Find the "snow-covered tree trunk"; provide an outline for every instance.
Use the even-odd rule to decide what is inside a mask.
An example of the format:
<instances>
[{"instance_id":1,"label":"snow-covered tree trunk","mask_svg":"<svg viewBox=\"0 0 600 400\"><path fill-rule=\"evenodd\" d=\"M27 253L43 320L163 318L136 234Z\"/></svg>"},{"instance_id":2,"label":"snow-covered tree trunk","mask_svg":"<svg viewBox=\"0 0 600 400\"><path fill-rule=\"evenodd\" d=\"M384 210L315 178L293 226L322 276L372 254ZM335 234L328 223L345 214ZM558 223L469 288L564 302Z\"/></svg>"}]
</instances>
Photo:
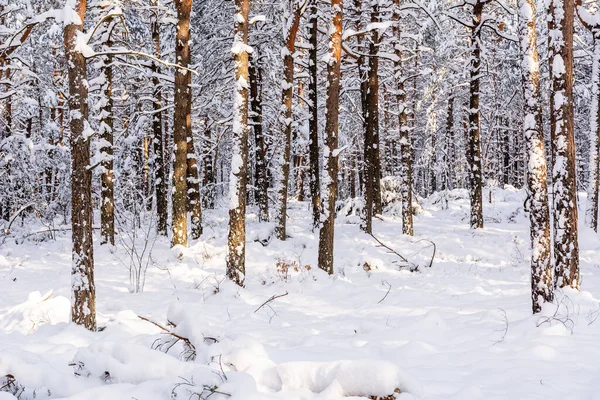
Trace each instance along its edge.
<instances>
[{"instance_id":1,"label":"snow-covered tree trunk","mask_svg":"<svg viewBox=\"0 0 600 400\"><path fill-rule=\"evenodd\" d=\"M269 207L268 188L269 184L268 179L265 143L265 138L263 132L263 113L262 109L263 73L263 67L259 63L257 57L251 55L249 63L250 95L250 99L252 114L252 125L254 134L255 164L256 197L259 207L259 222L265 222L269 221Z\"/></svg>"},{"instance_id":2,"label":"snow-covered tree trunk","mask_svg":"<svg viewBox=\"0 0 600 400\"><path fill-rule=\"evenodd\" d=\"M329 273L333 274L334 231L335 213L335 205L337 197L338 155L339 108L340 92L341 68L342 33L343 4L341 0L332 0L331 4L332 18L329 34L329 52L326 58L328 66L327 71L327 109L324 146L324 165L326 169L323 181L323 209L319 239L319 250L318 261L319 267Z\"/></svg>"},{"instance_id":3,"label":"snow-covered tree trunk","mask_svg":"<svg viewBox=\"0 0 600 400\"><path fill-rule=\"evenodd\" d=\"M368 65L366 81L365 115L366 125L364 141L365 177L365 193L364 191L366 216L365 231L371 234L372 230L372 216L382 212L380 183L381 167L379 148L379 76L378 77L379 65L378 53L379 45L379 34L378 29L373 29L370 36ZM371 6L371 23L376 24L380 21L378 0L374 0Z\"/></svg>"},{"instance_id":4,"label":"snow-covered tree trunk","mask_svg":"<svg viewBox=\"0 0 600 400\"><path fill-rule=\"evenodd\" d=\"M187 187L187 164L188 146L187 141L191 134L191 75L189 71L177 67L175 71L173 132L174 153L172 205L173 209L172 220L172 246L180 245L187 246L187 212L188 208ZM189 43L190 39L190 17L192 5L192 0L174 0L177 12L177 29L176 36L175 57L178 64L183 67L188 67L191 60Z\"/></svg>"},{"instance_id":5,"label":"snow-covered tree trunk","mask_svg":"<svg viewBox=\"0 0 600 400\"><path fill-rule=\"evenodd\" d=\"M114 127L113 102L113 56L105 56L102 61L101 73L103 77L101 84L102 96L100 100L100 119L99 134L101 143L100 150L102 157L100 165L101 169L101 244L107 244L114 245L115 241L115 237L114 215L115 211L114 192L114 183L115 177L113 167L114 162L113 149L113 131ZM107 21L108 27L106 32L107 38L105 45L107 49L112 46L111 37L113 21L112 18Z\"/></svg>"},{"instance_id":6,"label":"snow-covered tree trunk","mask_svg":"<svg viewBox=\"0 0 600 400\"><path fill-rule=\"evenodd\" d=\"M298 5L293 2L290 12L284 19L284 37L285 45L282 50L283 58L282 104L281 108L282 112L280 119L283 129L283 140L284 146L280 161L281 173L281 180L278 185L278 206L275 230L276 237L280 240L286 240L287 202L291 154L292 124L293 122L292 113L294 86L294 63L295 43L302 12Z\"/></svg>"},{"instance_id":7,"label":"snow-covered tree trunk","mask_svg":"<svg viewBox=\"0 0 600 400\"><path fill-rule=\"evenodd\" d=\"M482 15L484 3L479 0L476 0L473 6L472 22L473 28L471 29L470 44L471 48L470 75L469 125L468 148L469 173L470 181L470 202L471 206L470 215L470 224L471 228L483 228L484 223L483 216L482 193L483 180L482 173L481 150L480 99L481 46L480 39Z\"/></svg>"},{"instance_id":8,"label":"snow-covered tree trunk","mask_svg":"<svg viewBox=\"0 0 600 400\"><path fill-rule=\"evenodd\" d=\"M154 172L156 199L157 227L157 231L159 235L167 236L168 206L167 189L164 141L162 128L163 124L163 102L159 76L161 70L158 63L154 62L152 66L153 103L152 128L154 160ZM161 58L161 43L159 18L156 18L152 23L151 27L154 50L154 57Z\"/></svg>"},{"instance_id":9,"label":"snow-covered tree trunk","mask_svg":"<svg viewBox=\"0 0 600 400\"><path fill-rule=\"evenodd\" d=\"M446 121L446 154L445 161L446 159L447 177L446 186L450 191L456 187L455 161L456 159L455 153L454 126L454 104L455 100L454 93L451 93L448 99L448 105Z\"/></svg>"},{"instance_id":10,"label":"snow-covered tree trunk","mask_svg":"<svg viewBox=\"0 0 600 400\"><path fill-rule=\"evenodd\" d=\"M519 0L519 33L522 52L522 75L524 99L524 132L528 161L527 187L529 196L530 234L531 244L531 286L532 308L534 313L541 311L543 303L553 301L553 283L551 257L550 216L548 197L546 157L545 156L541 106L540 101L540 73L535 20L536 14L535 0Z\"/></svg>"},{"instance_id":11,"label":"snow-covered tree trunk","mask_svg":"<svg viewBox=\"0 0 600 400\"><path fill-rule=\"evenodd\" d=\"M318 11L317 0L312 0L310 5L309 38L310 47L309 52L309 95L309 157L310 187L313 221L313 227L317 227L320 220L321 209L320 186L319 147L318 112Z\"/></svg>"},{"instance_id":12,"label":"snow-covered tree trunk","mask_svg":"<svg viewBox=\"0 0 600 400\"><path fill-rule=\"evenodd\" d=\"M188 131L187 148L187 169L186 173L187 185L188 207L188 211L191 215L191 239L196 240L202 236L202 218L200 192L200 183L198 166L191 126ZM191 101L190 103L190 116L191 114Z\"/></svg>"},{"instance_id":13,"label":"snow-covered tree trunk","mask_svg":"<svg viewBox=\"0 0 600 400\"><path fill-rule=\"evenodd\" d=\"M588 180L588 195L585 216L585 221L588 226L598 232L598 200L599 178L599 163L600 141L600 75L600 33L594 32L594 46L592 76L592 102L590 110L590 134L589 139L590 143L589 152L589 160L588 169L589 173Z\"/></svg>"},{"instance_id":14,"label":"snow-covered tree trunk","mask_svg":"<svg viewBox=\"0 0 600 400\"><path fill-rule=\"evenodd\" d=\"M240 286L244 286L245 276L245 242L246 238L245 221L246 203L247 169L248 151L247 140L249 128L248 121L248 86L249 74L248 69L249 53L253 50L248 46L249 6L249 0L235 0L234 31L234 42L232 48L235 67L235 86L233 112L233 146L229 187L230 196L229 205L229 219L228 250L226 263L227 277Z\"/></svg>"},{"instance_id":15,"label":"snow-covered tree trunk","mask_svg":"<svg viewBox=\"0 0 600 400\"><path fill-rule=\"evenodd\" d=\"M72 206L71 218L72 232L72 299L71 318L73 322L93 331L96 329L94 266L92 221L93 212L91 195L92 173L90 167L90 139L93 133L89 123L88 92L86 61L81 51L77 46L78 35L83 31L83 24L87 5L86 0L76 0L74 9L75 13L72 20L65 26L64 33L65 54L67 59L69 86L69 107L71 139L71 184Z\"/></svg>"},{"instance_id":16,"label":"snow-covered tree trunk","mask_svg":"<svg viewBox=\"0 0 600 400\"><path fill-rule=\"evenodd\" d=\"M368 84L367 101L368 119L367 123L370 127L372 139L371 163L372 167L373 193L373 214L381 214L383 210L381 194L381 179L382 171L381 162L379 126L379 49L381 42L381 36L378 29L373 29L371 33L371 41L369 45L369 55ZM381 21L379 0L373 0L371 6L371 24L379 24Z\"/></svg>"},{"instance_id":17,"label":"snow-covered tree trunk","mask_svg":"<svg viewBox=\"0 0 600 400\"><path fill-rule=\"evenodd\" d=\"M556 120L552 144L552 150L554 158L553 173L553 201L555 286L560 287L569 286L578 290L580 283L578 237L578 222L574 129L573 96L573 46L574 24L574 0L552 0L552 15L553 29L550 33L553 56L552 65L552 89L551 94L554 108L551 113L555 115Z\"/></svg>"},{"instance_id":18,"label":"snow-covered tree trunk","mask_svg":"<svg viewBox=\"0 0 600 400\"><path fill-rule=\"evenodd\" d=\"M413 220L412 197L412 155L410 135L410 127L408 123L407 104L407 96L402 65L402 60L403 54L400 40L401 34L400 25L400 0L395 0L393 17L394 25L393 29L395 61L394 62L394 76L396 80L396 99L398 106L398 121L400 152L401 161L400 166L400 185L402 208L402 226L403 234L411 236L414 236Z\"/></svg>"},{"instance_id":19,"label":"snow-covered tree trunk","mask_svg":"<svg viewBox=\"0 0 600 400\"><path fill-rule=\"evenodd\" d=\"M585 214L585 224L597 232L598 230L598 203L599 175L600 131L600 24L598 17L599 13L592 14L582 6L583 0L576 0L576 11L582 25L592 33L593 39L592 82L592 102L590 110L589 156L588 173L588 185L587 190L588 194L587 203Z\"/></svg>"}]
</instances>

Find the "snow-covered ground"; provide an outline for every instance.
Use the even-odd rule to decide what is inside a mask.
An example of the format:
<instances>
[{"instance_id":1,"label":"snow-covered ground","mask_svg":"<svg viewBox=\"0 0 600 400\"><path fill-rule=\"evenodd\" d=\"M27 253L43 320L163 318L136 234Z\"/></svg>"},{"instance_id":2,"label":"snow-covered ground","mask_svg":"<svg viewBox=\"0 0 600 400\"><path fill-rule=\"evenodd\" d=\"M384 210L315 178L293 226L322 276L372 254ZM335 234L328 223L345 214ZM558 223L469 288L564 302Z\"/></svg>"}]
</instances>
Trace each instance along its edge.
<instances>
[{"instance_id":1,"label":"snow-covered ground","mask_svg":"<svg viewBox=\"0 0 600 400\"><path fill-rule=\"evenodd\" d=\"M186 250L180 260L165 240L154 243L143 294L132 293L127 252L120 245L113 249L96 247L97 312L100 332L92 333L68 323L70 306L70 237L40 243L7 241L0 248L0 387L19 389L21 400L34 398L119 399L247 399L336 399L391 395L397 387L400 399L600 399L600 242L596 234L582 226L580 236L583 290L558 292L555 304L549 304L541 315L531 316L529 276L528 220L523 211L524 192L495 189L490 196L485 192L486 229L478 231L468 230L468 199L462 190L426 199L415 221L415 238L402 237L400 221L393 208L374 222L375 237L419 267L416 273L403 268L399 259L359 230L352 217L339 216L335 244L336 275L329 277L317 268L317 239L309 227L310 212L306 203L291 203L288 242L273 240L263 247L269 229L250 218L247 254L247 287L243 290L224 280L226 217L224 212L205 212L206 227L203 239ZM193 349L139 316L147 318L190 340ZM428 267L433 248L427 240L438 245L433 267ZM17 381L7 386L1 383L9 373ZM265 304L271 296L284 295ZM1 392L1 400L12 396Z\"/></svg>"}]
</instances>

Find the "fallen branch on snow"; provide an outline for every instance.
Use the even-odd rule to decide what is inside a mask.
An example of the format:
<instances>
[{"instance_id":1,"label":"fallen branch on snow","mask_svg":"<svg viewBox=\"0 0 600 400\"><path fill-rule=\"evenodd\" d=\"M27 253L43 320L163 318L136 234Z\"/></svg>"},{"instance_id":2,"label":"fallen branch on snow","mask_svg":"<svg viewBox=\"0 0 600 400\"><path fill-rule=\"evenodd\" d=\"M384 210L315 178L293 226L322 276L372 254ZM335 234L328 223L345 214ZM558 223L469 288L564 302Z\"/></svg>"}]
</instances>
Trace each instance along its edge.
<instances>
[{"instance_id":1,"label":"fallen branch on snow","mask_svg":"<svg viewBox=\"0 0 600 400\"><path fill-rule=\"evenodd\" d=\"M275 295L271 296L268 300L261 304L254 312L255 313L257 312L266 305L271 302L278 298L280 298L288 295L289 294L287 291L286 293L279 295Z\"/></svg>"}]
</instances>

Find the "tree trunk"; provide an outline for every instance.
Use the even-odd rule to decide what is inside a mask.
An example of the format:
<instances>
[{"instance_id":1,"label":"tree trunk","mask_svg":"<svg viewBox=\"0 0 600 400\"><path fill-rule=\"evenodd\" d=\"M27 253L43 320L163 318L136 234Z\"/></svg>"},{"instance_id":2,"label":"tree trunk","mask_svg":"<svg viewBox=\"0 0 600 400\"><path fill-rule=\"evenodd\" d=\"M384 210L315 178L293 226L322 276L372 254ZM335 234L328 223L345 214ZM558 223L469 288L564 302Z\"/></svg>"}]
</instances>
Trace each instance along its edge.
<instances>
[{"instance_id":1,"label":"tree trunk","mask_svg":"<svg viewBox=\"0 0 600 400\"><path fill-rule=\"evenodd\" d=\"M520 17L519 22L519 31L523 57L522 66L522 73L524 96L524 130L528 159L528 166L527 183L530 202L530 235L532 251L531 258L531 293L533 314L541 311L543 302L550 302L553 298L553 286L551 256L550 221L547 184L547 171L544 144L544 140L540 99L540 76L535 19L536 11L535 0L519 0Z\"/></svg>"},{"instance_id":2,"label":"tree trunk","mask_svg":"<svg viewBox=\"0 0 600 400\"><path fill-rule=\"evenodd\" d=\"M400 45L401 32L399 27L400 13L400 0L395 0L393 18L395 23L393 35L395 42L395 49L396 61L394 61L394 75L396 79L396 98L398 105L398 114L399 140L401 157L400 186L402 206L402 226L403 234L411 236L414 236L412 201L412 155L409 124L406 104L407 98L401 60L403 55Z\"/></svg>"},{"instance_id":3,"label":"tree trunk","mask_svg":"<svg viewBox=\"0 0 600 400\"><path fill-rule=\"evenodd\" d=\"M281 170L281 179L278 190L278 205L279 207L275 229L275 235L280 240L286 240L287 199L289 178L291 151L291 138L293 117L292 116L294 73L294 64L295 42L301 16L301 11L298 9L294 9L285 24L285 47L282 52L284 54L283 63L282 102L282 113L280 121L283 125L284 147L280 162Z\"/></svg>"},{"instance_id":4,"label":"tree trunk","mask_svg":"<svg viewBox=\"0 0 600 400\"><path fill-rule=\"evenodd\" d=\"M313 221L313 227L317 227L320 221L321 207L320 184L319 149L318 112L318 13L317 0L312 0L310 12L309 31L310 36L309 65L309 74L310 78L309 83L309 150L310 176L310 187Z\"/></svg>"},{"instance_id":5,"label":"tree trunk","mask_svg":"<svg viewBox=\"0 0 600 400\"><path fill-rule=\"evenodd\" d=\"M113 146L113 100L112 96L113 82L112 56L107 56L104 62L103 70L104 80L102 89L104 97L102 100L100 130L100 136L102 145L100 151L102 155L101 169L101 244L107 244L114 245L114 237L115 233L114 220L114 195ZM107 46L111 46L110 41Z\"/></svg>"},{"instance_id":6,"label":"tree trunk","mask_svg":"<svg viewBox=\"0 0 600 400\"><path fill-rule=\"evenodd\" d=\"M471 228L483 228L484 223L483 218L482 191L483 182L482 173L481 150L480 112L479 105L480 83L481 53L480 38L480 24L482 19L483 3L476 2L473 8L473 25L475 26L471 31L470 43L471 47L470 83L468 157L469 165L470 189L470 203L471 207L470 222Z\"/></svg>"},{"instance_id":7,"label":"tree trunk","mask_svg":"<svg viewBox=\"0 0 600 400\"><path fill-rule=\"evenodd\" d=\"M167 236L168 207L166 172L166 168L164 156L165 151L162 127L163 123L162 112L163 103L162 98L162 91L160 85L159 75L161 71L159 66L156 62L152 64L153 75L152 80L154 97L153 106L154 113L152 121L153 139L154 163L154 171L156 198L157 228L157 233L163 236ZM157 58L161 58L160 26L158 18L152 24L152 37L154 44L154 54Z\"/></svg>"},{"instance_id":8,"label":"tree trunk","mask_svg":"<svg viewBox=\"0 0 600 400\"><path fill-rule=\"evenodd\" d=\"M372 215L381 213L381 209L380 176L381 172L379 150L379 136L378 132L379 118L379 108L378 103L379 97L378 64L379 33L376 29L371 32L371 40L369 44L369 55L366 85L365 108L365 120L366 124L364 145L365 159L365 201L366 219L365 229L367 233L372 233ZM375 23L379 22L379 9L378 5L375 1L372 6L371 15L371 23Z\"/></svg>"},{"instance_id":9,"label":"tree trunk","mask_svg":"<svg viewBox=\"0 0 600 400\"><path fill-rule=\"evenodd\" d=\"M203 164L204 168L203 177L203 185L205 193L204 198L204 208L214 209L214 198L216 187L215 188L216 178L214 168L214 161L211 137L212 135L208 117L205 117L205 125L203 145Z\"/></svg>"},{"instance_id":10,"label":"tree trunk","mask_svg":"<svg viewBox=\"0 0 600 400\"><path fill-rule=\"evenodd\" d=\"M594 50L592 80L592 103L590 113L590 152L588 170L589 170L588 183L588 194L587 205L585 213L585 221L587 226L598 232L598 207L599 173L600 132L600 34L596 32L594 35Z\"/></svg>"},{"instance_id":11,"label":"tree trunk","mask_svg":"<svg viewBox=\"0 0 600 400\"><path fill-rule=\"evenodd\" d=\"M248 32L249 0L235 0L235 9L234 40L232 51L234 56L236 87L234 98L233 119L233 146L232 163L229 188L230 192L229 213L228 251L226 263L227 277L240 286L244 286L245 276L245 242L246 238L245 225L247 173L246 175L248 155L247 140L249 127L248 122L248 81L249 77L248 66L249 57Z\"/></svg>"},{"instance_id":12,"label":"tree trunk","mask_svg":"<svg viewBox=\"0 0 600 400\"><path fill-rule=\"evenodd\" d=\"M249 66L250 88L250 99L252 114L252 124L254 135L255 157L255 170L256 196L259 208L259 222L269 222L269 216L268 180L265 141L263 130L262 101L263 80L262 79L262 68L257 58L250 56Z\"/></svg>"},{"instance_id":13,"label":"tree trunk","mask_svg":"<svg viewBox=\"0 0 600 400\"><path fill-rule=\"evenodd\" d=\"M188 210L191 214L191 236L194 241L200 238L202 234L202 218L200 192L200 183L198 170L198 166L191 126L188 131L187 150L187 169L186 174L187 180Z\"/></svg>"},{"instance_id":14,"label":"tree trunk","mask_svg":"<svg viewBox=\"0 0 600 400\"><path fill-rule=\"evenodd\" d=\"M339 98L340 92L341 66L342 30L343 5L341 0L331 0L332 20L330 29L328 66L327 75L328 79L327 92L327 112L325 132L324 161L326 168L326 173L324 185L322 226L320 231L318 263L320 268L333 275L334 228L335 216L335 206L337 194L338 159Z\"/></svg>"},{"instance_id":15,"label":"tree trunk","mask_svg":"<svg viewBox=\"0 0 600 400\"><path fill-rule=\"evenodd\" d=\"M187 246L187 211L188 207L187 192L187 140L191 134L191 72L178 68L175 72L173 133L174 150L173 183L172 205L173 209L172 222L173 237L172 242L173 246L179 245ZM175 58L180 66L189 67L191 59L189 44L190 38L190 16L192 5L192 0L175 0L178 22L176 36Z\"/></svg>"},{"instance_id":16,"label":"tree trunk","mask_svg":"<svg viewBox=\"0 0 600 400\"><path fill-rule=\"evenodd\" d=\"M574 0L553 0L552 18L555 29L549 34L552 38L551 45L553 53L552 95L556 120L552 149L554 161L553 169L554 245L555 286L560 287L568 286L579 290L580 282L578 237L578 222L574 131L573 94L573 45L574 23Z\"/></svg>"},{"instance_id":17,"label":"tree trunk","mask_svg":"<svg viewBox=\"0 0 600 400\"><path fill-rule=\"evenodd\" d=\"M92 133L88 120L88 93L86 61L82 53L78 51L76 45L78 34L83 31L83 23L87 5L85 0L78 0L75 5L75 11L80 18L81 24L71 23L64 28L64 42L68 68L69 86L70 131L71 156L72 166L71 174L72 208L71 218L72 228L72 301L71 318L74 323L82 325L88 330L96 331L96 323L94 269L92 219L93 214L91 197L92 173L90 167L90 140Z\"/></svg>"}]
</instances>

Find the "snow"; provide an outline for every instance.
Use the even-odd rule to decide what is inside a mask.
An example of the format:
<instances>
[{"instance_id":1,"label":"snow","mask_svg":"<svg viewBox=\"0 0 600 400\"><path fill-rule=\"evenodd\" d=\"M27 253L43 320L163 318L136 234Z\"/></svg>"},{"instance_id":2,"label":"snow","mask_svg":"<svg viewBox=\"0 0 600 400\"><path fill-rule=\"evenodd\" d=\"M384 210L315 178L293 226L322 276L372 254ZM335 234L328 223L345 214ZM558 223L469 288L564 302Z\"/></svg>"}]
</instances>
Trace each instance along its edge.
<instances>
[{"instance_id":1,"label":"snow","mask_svg":"<svg viewBox=\"0 0 600 400\"><path fill-rule=\"evenodd\" d=\"M308 202L289 202L289 241L270 240L272 224L259 224L253 209L249 209L246 275L246 288L242 289L224 279L228 214L226 208L205 211L205 235L191 247L172 253L167 240L159 239L154 246L144 293L129 293L129 271L119 260L128 257L122 247L95 246L98 332L93 333L69 323L71 246L68 232L51 241L27 241L19 245L8 239L0 248L0 380L11 373L24 389L22 398L49 398L90 399L139 399L194 398L259 400L358 399L388 395L399 389L398 399L490 400L497 399L597 399L600 350L600 274L595 266L600 255L597 234L581 225L582 291L557 291L557 300L535 316L531 316L528 219L523 210L524 192L514 189L487 189L483 196L486 228L475 232L468 227L469 201L467 190L437 193L421 201L413 238L402 236L398 205L393 203L372 226L376 237L420 267L417 273L401 269L397 257L380 247L351 220L339 215L336 225L335 274L331 277L317 268L318 233L312 232ZM173 333L187 337L196 349L193 358L185 346L139 315L165 326L174 323ZM432 268L428 268L432 247L419 239L433 240L438 248ZM262 306L270 297L289 293ZM12 398L0 391L0 399Z\"/></svg>"}]
</instances>

